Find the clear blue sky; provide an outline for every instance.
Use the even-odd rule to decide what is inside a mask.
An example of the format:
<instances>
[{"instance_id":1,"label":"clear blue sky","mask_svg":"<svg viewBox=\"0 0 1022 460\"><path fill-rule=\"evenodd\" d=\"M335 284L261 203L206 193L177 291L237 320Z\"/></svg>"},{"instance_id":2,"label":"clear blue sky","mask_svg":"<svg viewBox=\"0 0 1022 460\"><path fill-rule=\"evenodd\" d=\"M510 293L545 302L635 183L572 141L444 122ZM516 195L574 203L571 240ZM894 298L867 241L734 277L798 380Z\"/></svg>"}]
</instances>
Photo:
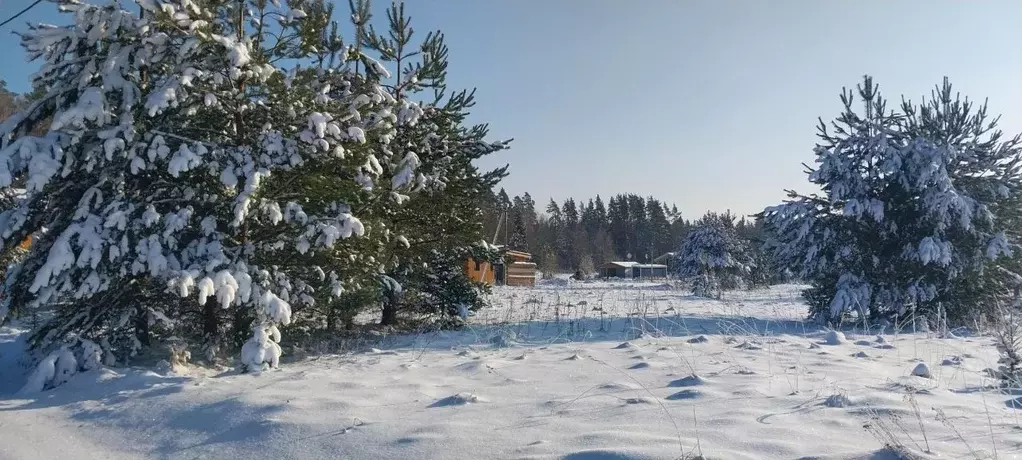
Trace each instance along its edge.
<instances>
[{"instance_id":1,"label":"clear blue sky","mask_svg":"<svg viewBox=\"0 0 1022 460\"><path fill-rule=\"evenodd\" d=\"M440 28L446 33L451 51L450 80L454 87L478 87L478 101L472 120L490 123L494 137L515 137L512 149L482 163L486 166L511 164L511 176L502 184L511 195L529 191L542 206L548 200L632 192L674 202L690 218L710 209L750 213L783 199L783 188L809 189L800 163L812 161L816 117L832 118L840 110L840 88L857 84L865 72L874 76L890 99L899 100L901 93L918 100L946 75L962 93L976 99L989 98L992 113L1003 115L1001 128L1012 134L1022 129L1022 1L847 0L833 1L527 0L409 0L406 6L418 31ZM0 76L15 90L24 90L34 65L26 64L9 25L0 31ZM52 4L43 3L23 19L55 21ZM7 18L31 0L0 0L0 17ZM378 19L389 2L377 1Z\"/></svg>"}]
</instances>

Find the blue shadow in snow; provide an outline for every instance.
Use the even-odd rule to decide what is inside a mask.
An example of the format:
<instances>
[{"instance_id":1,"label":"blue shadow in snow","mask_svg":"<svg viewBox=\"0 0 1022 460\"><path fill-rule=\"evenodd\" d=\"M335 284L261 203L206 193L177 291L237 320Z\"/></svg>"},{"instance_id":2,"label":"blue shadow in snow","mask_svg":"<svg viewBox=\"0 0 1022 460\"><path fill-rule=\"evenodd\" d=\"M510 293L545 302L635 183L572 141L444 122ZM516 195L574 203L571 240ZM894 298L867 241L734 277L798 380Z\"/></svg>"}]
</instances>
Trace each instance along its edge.
<instances>
[{"instance_id":1,"label":"blue shadow in snow","mask_svg":"<svg viewBox=\"0 0 1022 460\"><path fill-rule=\"evenodd\" d=\"M461 329L414 335L401 335L384 338L374 347L391 350L414 349L449 349L453 346L487 344L498 346L516 345L547 345L555 343L592 342L630 340L643 336L683 338L688 337L695 339L701 335L714 336L774 336L783 335L806 336L817 335L825 331L824 327L814 323L791 320L775 320L743 316L670 314L655 316L600 317L598 312L587 311L583 316L558 320L543 320L487 325L469 325Z\"/></svg>"}]
</instances>

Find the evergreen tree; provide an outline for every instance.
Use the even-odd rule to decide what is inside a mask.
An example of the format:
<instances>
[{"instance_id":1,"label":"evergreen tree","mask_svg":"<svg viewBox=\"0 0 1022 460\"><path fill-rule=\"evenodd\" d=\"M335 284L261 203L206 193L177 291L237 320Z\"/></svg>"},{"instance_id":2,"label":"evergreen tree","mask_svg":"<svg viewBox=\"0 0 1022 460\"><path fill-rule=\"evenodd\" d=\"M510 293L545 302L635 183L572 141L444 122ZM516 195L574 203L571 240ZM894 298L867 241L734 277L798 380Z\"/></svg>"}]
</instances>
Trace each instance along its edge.
<instances>
[{"instance_id":1,"label":"evergreen tree","mask_svg":"<svg viewBox=\"0 0 1022 460\"><path fill-rule=\"evenodd\" d=\"M512 213L512 223L511 234L509 244L510 249L522 251L528 251L528 246L526 238L526 230L521 210L516 207Z\"/></svg>"},{"instance_id":2,"label":"evergreen tree","mask_svg":"<svg viewBox=\"0 0 1022 460\"><path fill-rule=\"evenodd\" d=\"M509 196L502 187L497 194L497 204L499 209L506 212L512 207L512 203Z\"/></svg>"},{"instance_id":3,"label":"evergreen tree","mask_svg":"<svg viewBox=\"0 0 1022 460\"><path fill-rule=\"evenodd\" d=\"M584 231L589 235L594 235L602 226L596 213L595 205L593 199L590 199L582 208L580 223Z\"/></svg>"},{"instance_id":4,"label":"evergreen tree","mask_svg":"<svg viewBox=\"0 0 1022 460\"><path fill-rule=\"evenodd\" d=\"M562 223L559 229L556 247L558 252L558 256L563 268L572 271L577 270L580 260L579 250L583 247L578 244L585 244L584 238L580 239L578 236L580 217L576 204L573 199L567 198L561 208Z\"/></svg>"},{"instance_id":5,"label":"evergreen tree","mask_svg":"<svg viewBox=\"0 0 1022 460\"><path fill-rule=\"evenodd\" d=\"M3 124L0 185L9 186L15 176L28 175L28 195L3 217L5 247L37 234L31 252L6 281L1 317L11 305L32 310L55 308L56 314L30 339L34 347L45 349L62 344L93 350L97 341L110 358L131 356L147 343L154 328L189 337L199 330L211 356L228 335L253 331L243 350L243 362L250 367L276 363L280 353L278 327L291 322L292 305L308 302L314 265L282 265L279 252L301 252L306 260L329 253L340 239L364 234L364 226L347 204L360 184L379 176L371 170L338 182L337 200L302 203L286 199L282 182L329 164L373 163L372 154L362 147L370 139L388 139L397 125L416 123L420 108L385 97L375 71L360 75L344 69L282 69L272 64L282 59L315 58L308 37L322 35L323 4L308 4L317 18L300 9L258 4L258 12L236 3L214 3L200 7L188 2L156 0L141 2L141 18L115 4L98 6L70 2L61 6L74 16L74 24L57 35L51 26L31 27L21 40L31 57L47 61L35 82L47 95ZM34 124L51 115L54 121L43 136L29 136ZM280 18L278 24L247 25L252 13ZM198 328L184 316L197 297L200 310ZM233 331L225 331L224 316L234 316ZM343 95L330 91L334 82L345 86ZM118 63L97 70L90 62ZM374 64L367 56L355 55L351 59ZM275 29L272 40L263 28Z\"/></svg>"},{"instance_id":6,"label":"evergreen tree","mask_svg":"<svg viewBox=\"0 0 1022 460\"><path fill-rule=\"evenodd\" d=\"M609 233L605 230L601 228L592 238L592 254L594 262L597 266L601 265L605 263L621 259L621 257L614 252L614 246Z\"/></svg>"},{"instance_id":7,"label":"evergreen tree","mask_svg":"<svg viewBox=\"0 0 1022 460\"><path fill-rule=\"evenodd\" d=\"M735 217L729 213L723 214L708 213L697 222L694 228L684 239L677 253L679 276L692 280L694 295L721 298L723 291L746 286L750 272L754 264L748 247L738 236L735 227Z\"/></svg>"},{"instance_id":8,"label":"evergreen tree","mask_svg":"<svg viewBox=\"0 0 1022 460\"><path fill-rule=\"evenodd\" d=\"M635 195L627 195L625 198L628 204L628 208L629 247L628 252L633 253L633 260L646 263L651 256L650 238L648 228L648 220L646 214L645 200L641 196Z\"/></svg>"},{"instance_id":9,"label":"evergreen tree","mask_svg":"<svg viewBox=\"0 0 1022 460\"><path fill-rule=\"evenodd\" d=\"M765 209L763 215L771 240L767 243L781 261L796 270L813 286L805 293L814 315L831 319L851 310L863 317L903 316L913 311L922 315L947 314L952 320L968 318L987 309L1011 291L1008 281L1015 277L1012 256L1019 247L1012 228L1016 227L1022 186L1019 171L1020 149L1018 136L1003 141L994 121L988 120L986 106L978 107L954 94L947 80L920 106L905 100L897 112L886 110L886 102L868 76L857 90L863 109L855 111L853 91L842 92L844 111L832 124L833 132L821 120L815 167L808 170L809 180L823 190L823 195L803 195L791 192L786 203Z\"/></svg>"},{"instance_id":10,"label":"evergreen tree","mask_svg":"<svg viewBox=\"0 0 1022 460\"><path fill-rule=\"evenodd\" d=\"M671 238L671 234L670 223L660 202L651 197L647 199L647 205L646 214L648 218L649 245L652 256L657 257L673 249L674 242Z\"/></svg>"},{"instance_id":11,"label":"evergreen tree","mask_svg":"<svg viewBox=\"0 0 1022 460\"><path fill-rule=\"evenodd\" d=\"M629 244L629 217L627 201L622 197L611 197L608 209L608 225L609 235L612 241L614 247L614 251L619 257L628 258L632 253Z\"/></svg>"},{"instance_id":12,"label":"evergreen tree","mask_svg":"<svg viewBox=\"0 0 1022 460\"><path fill-rule=\"evenodd\" d=\"M562 216L563 214L564 225L569 228L573 228L580 224L580 214L575 202L571 197L565 200L564 204L561 208Z\"/></svg>"},{"instance_id":13,"label":"evergreen tree","mask_svg":"<svg viewBox=\"0 0 1022 460\"><path fill-rule=\"evenodd\" d=\"M354 46L342 42L329 5L311 0L276 6L262 2L197 4L172 0L145 0L140 17L113 4L98 6L70 3L62 6L74 15L74 24L55 34L52 26L32 27L21 39L32 57L47 61L34 84L46 94L0 127L0 185L6 191L23 180L28 194L0 216L4 248L13 247L30 234L36 237L27 259L13 267L5 284L0 319L12 308L56 311L30 339L42 351L66 345L91 360L99 348L109 361L130 358L155 339L181 338L214 358L223 345L240 347L245 368L277 365L281 327L300 319L313 324L324 310L327 325L348 319L358 310L332 314L343 299L367 299L361 293L413 293L420 299L465 298L471 284L455 275L480 238L480 202L507 170L478 173L471 161L505 147L507 143L485 143L486 127L462 125L472 94L443 95L446 53L441 34L429 34L421 45L408 46L411 30L400 6L389 9L390 38L384 40L368 27L368 1L353 2ZM418 103L410 96L433 88L435 103ZM54 121L41 137L30 134L47 116ZM96 71L88 62L118 62ZM280 62L303 63L287 70L278 66ZM402 277L409 284L400 288L394 277Z\"/></svg>"},{"instance_id":14,"label":"evergreen tree","mask_svg":"<svg viewBox=\"0 0 1022 460\"><path fill-rule=\"evenodd\" d=\"M384 224L386 242L375 259L384 264L379 283L366 283L379 287L384 306L380 324L394 325L403 306L412 313L437 315L443 318L457 315L459 306L478 307L482 301L480 294L484 287L473 282L461 272L468 257L481 261L493 260L499 256L478 243L487 239L480 218L483 212L479 203L507 173L507 166L483 173L472 162L507 147L509 141L487 142L488 129L485 125L465 126L467 110L474 105L474 91L447 92L447 49L441 32L429 33L420 46L412 46L413 29L401 5L394 4L387 12L389 29L386 36L378 35L370 28L363 38L363 46L378 53L382 61L394 67L394 82L386 87L397 101L431 92L432 100L421 102L423 114L418 124L398 130L387 150L400 158L415 155L417 192L394 200L378 201L366 213ZM506 210L510 202L503 188L497 196L497 206ZM367 22L371 17L355 5L352 13ZM397 162L389 166L399 172L403 164Z\"/></svg>"},{"instance_id":15,"label":"evergreen tree","mask_svg":"<svg viewBox=\"0 0 1022 460\"><path fill-rule=\"evenodd\" d=\"M550 223L554 226L559 226L563 224L563 218L562 214L561 209L555 201L551 197L551 199L547 206L546 211L550 219Z\"/></svg>"},{"instance_id":16,"label":"evergreen tree","mask_svg":"<svg viewBox=\"0 0 1022 460\"><path fill-rule=\"evenodd\" d=\"M608 217L606 208L603 201L598 194L595 199L594 210L594 216L595 220L601 224L601 229L607 225L608 221Z\"/></svg>"},{"instance_id":17,"label":"evergreen tree","mask_svg":"<svg viewBox=\"0 0 1022 460\"><path fill-rule=\"evenodd\" d=\"M523 194L521 202L521 210L526 230L526 241L535 241L534 237L537 230L538 222L538 213L536 209L536 204L534 200L528 192Z\"/></svg>"}]
</instances>

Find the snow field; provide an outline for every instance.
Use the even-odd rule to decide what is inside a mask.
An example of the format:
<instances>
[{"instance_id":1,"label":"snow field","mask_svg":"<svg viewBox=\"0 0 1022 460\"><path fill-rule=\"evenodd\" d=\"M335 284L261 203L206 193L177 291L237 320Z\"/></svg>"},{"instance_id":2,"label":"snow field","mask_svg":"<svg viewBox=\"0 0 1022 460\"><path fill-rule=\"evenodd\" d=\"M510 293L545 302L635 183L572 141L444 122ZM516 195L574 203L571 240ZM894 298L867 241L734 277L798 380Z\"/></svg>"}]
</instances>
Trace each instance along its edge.
<instances>
[{"instance_id":1,"label":"snow field","mask_svg":"<svg viewBox=\"0 0 1022 460\"><path fill-rule=\"evenodd\" d=\"M724 301L699 299L660 283L564 283L548 286L495 289L492 308L474 314L466 330L387 337L368 350L290 362L285 354L281 368L254 376L192 368L187 375L162 375L139 369L102 369L77 375L60 388L30 396L12 395L25 379L9 353L19 348L24 332L6 328L0 338L0 458L122 458L483 459L666 459L689 458L751 459L882 459L904 454L930 458L1013 458L1022 452L1022 397L987 388L995 382L983 370L996 367L997 352L986 337L939 338L928 334L846 330L842 341L826 330L800 321L805 311L795 285L727 294ZM916 376L921 361L930 378Z\"/></svg>"}]
</instances>

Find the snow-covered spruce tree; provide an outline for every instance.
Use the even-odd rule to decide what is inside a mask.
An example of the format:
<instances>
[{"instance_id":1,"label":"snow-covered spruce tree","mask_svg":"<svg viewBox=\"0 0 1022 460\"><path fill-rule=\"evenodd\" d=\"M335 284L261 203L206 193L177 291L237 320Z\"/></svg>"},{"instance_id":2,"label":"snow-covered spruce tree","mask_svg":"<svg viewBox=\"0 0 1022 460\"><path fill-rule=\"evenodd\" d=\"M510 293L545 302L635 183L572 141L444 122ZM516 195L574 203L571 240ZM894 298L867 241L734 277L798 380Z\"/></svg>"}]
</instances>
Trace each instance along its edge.
<instances>
[{"instance_id":1,"label":"snow-covered spruce tree","mask_svg":"<svg viewBox=\"0 0 1022 460\"><path fill-rule=\"evenodd\" d=\"M448 52L441 32L430 32L418 46L413 45L413 30L401 4L387 10L388 32L379 35L370 27L363 36L362 46L379 56L379 61L394 70L382 84L396 100L421 100L422 116L415 126L399 126L386 149L390 161L381 161L383 172L406 184L397 199L383 200L365 210L365 217L385 227L389 243L380 252L383 310L381 324L394 325L398 311L406 307L411 313L447 316L457 314L459 306L475 307L481 304L480 287L463 274L463 264L469 256L483 261L497 257L490 251L483 251L478 243L484 239L479 198L487 194L507 174L506 167L482 173L472 161L506 148L509 141L487 142L487 126L469 126L465 124L468 109L474 105L474 92L459 91L448 94L447 80ZM352 3L354 15L367 19L369 10L365 1ZM407 177L408 161L414 161L414 176Z\"/></svg>"},{"instance_id":2,"label":"snow-covered spruce tree","mask_svg":"<svg viewBox=\"0 0 1022 460\"><path fill-rule=\"evenodd\" d=\"M768 208L761 214L771 239L766 244L782 262L813 285L805 294L811 306L811 315L831 320L846 312L856 312L861 317L945 316L954 322L990 310L998 297L1010 296L1012 255L1017 249L1017 225L1022 183L1019 172L1020 144L1018 136L1003 141L994 121L988 120L985 106L978 107L954 94L947 80L919 107L905 100L898 111L890 111L870 77L857 90L863 109L856 112L852 90L842 92L844 111L832 124L832 131L821 119L815 169L807 167L810 182L822 189L822 194L803 195L791 191L785 204Z\"/></svg>"},{"instance_id":3,"label":"snow-covered spruce tree","mask_svg":"<svg viewBox=\"0 0 1022 460\"><path fill-rule=\"evenodd\" d=\"M405 287L401 301L403 311L425 319L434 325L441 327L462 326L465 315L485 305L485 295L488 291L488 285L471 280L464 271L464 263L469 256L474 260L489 261L498 260L501 254L490 245L480 244L472 247L442 247L432 250L430 255L416 255L416 261L422 261L421 265L414 267L402 274Z\"/></svg>"},{"instance_id":4,"label":"snow-covered spruce tree","mask_svg":"<svg viewBox=\"0 0 1022 460\"><path fill-rule=\"evenodd\" d=\"M420 168L425 174L444 179L428 184L392 215L392 227L407 238L389 256L393 269L387 273L404 284L412 313L447 316L458 311L457 307L464 305L474 309L482 305L481 293L486 289L464 276L464 264L468 258L478 261L498 261L502 255L483 242L487 238L484 234L482 214L478 198L488 193L497 182L507 175L505 167L482 173L473 162L478 159L507 147L507 142L486 143L487 129L483 126L464 127L466 108L472 105L471 93L461 92L440 105L429 105L424 119L435 128L436 142L428 148L419 150ZM384 323L393 323L398 305L389 305L390 309L385 312Z\"/></svg>"},{"instance_id":5,"label":"snow-covered spruce tree","mask_svg":"<svg viewBox=\"0 0 1022 460\"><path fill-rule=\"evenodd\" d=\"M321 61L324 53L314 47L329 21L322 3L293 1L290 6L260 1L139 0L141 15L112 4L97 6L65 0L60 7L74 16L70 27L34 26L21 39L31 57L45 61L34 82L47 94L0 129L0 185L7 187L18 177L27 177L27 196L0 217L0 235L5 248L37 233L27 260L13 268L5 282L0 318L15 304L31 310L53 310L52 318L31 336L31 344L42 351L68 345L82 353L99 342L108 360L134 355L156 332L204 342L210 355L232 334L247 333L242 362L246 369L276 364L280 354L278 326L291 322L291 304L309 300L317 289L329 289L337 281L308 260L319 259L341 265L356 256L340 257L334 248L342 239L363 234L364 227L346 202L374 176L372 170L343 168L349 164L373 164L368 142L384 145L399 125L414 124L422 110L408 101L397 101L377 84L383 71L356 74L348 69L353 62L379 70L383 67L360 53L335 47L335 67L280 68L280 62ZM26 135L36 121L52 115L53 121L43 136ZM297 187L298 179L319 180L331 193ZM302 253L302 264L288 263L281 255ZM302 7L321 13L311 18Z\"/></svg>"},{"instance_id":6,"label":"snow-covered spruce tree","mask_svg":"<svg viewBox=\"0 0 1022 460\"><path fill-rule=\"evenodd\" d=\"M693 293L698 296L721 298L724 290L739 288L746 285L753 265L753 260L747 243L740 239L735 229L735 217L729 213L719 214L710 212L703 216L683 240L677 254L677 268L679 276L689 280L693 285Z\"/></svg>"}]
</instances>

